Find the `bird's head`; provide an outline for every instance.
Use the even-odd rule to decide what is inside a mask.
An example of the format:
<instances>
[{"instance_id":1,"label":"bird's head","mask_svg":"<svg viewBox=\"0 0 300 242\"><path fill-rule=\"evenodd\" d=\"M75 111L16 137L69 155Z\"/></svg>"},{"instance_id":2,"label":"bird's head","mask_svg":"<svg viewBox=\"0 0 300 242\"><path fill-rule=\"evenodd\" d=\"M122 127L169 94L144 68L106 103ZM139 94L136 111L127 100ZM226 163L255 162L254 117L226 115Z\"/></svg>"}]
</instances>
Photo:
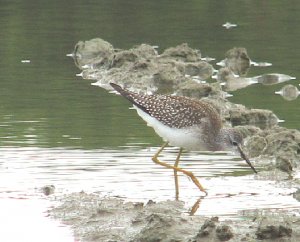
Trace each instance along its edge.
<instances>
[{"instance_id":1,"label":"bird's head","mask_svg":"<svg viewBox=\"0 0 300 242\"><path fill-rule=\"evenodd\" d=\"M224 129L224 131L222 135L223 136L223 140L225 147L225 149L227 149L231 150L240 155L240 157L246 161L246 162L251 168L255 173L257 173L256 169L255 169L246 155L243 151L242 148L243 138L241 134L238 130L231 128L227 128L229 129Z\"/></svg>"}]
</instances>

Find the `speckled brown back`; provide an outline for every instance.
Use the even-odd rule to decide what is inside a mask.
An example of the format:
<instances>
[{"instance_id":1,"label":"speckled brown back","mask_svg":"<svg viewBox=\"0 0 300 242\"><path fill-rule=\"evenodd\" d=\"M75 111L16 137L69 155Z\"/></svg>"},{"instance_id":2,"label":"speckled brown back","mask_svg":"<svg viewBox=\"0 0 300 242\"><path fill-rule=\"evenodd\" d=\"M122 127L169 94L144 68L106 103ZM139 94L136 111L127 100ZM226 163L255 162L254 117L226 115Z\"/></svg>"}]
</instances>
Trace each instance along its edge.
<instances>
[{"instance_id":1,"label":"speckled brown back","mask_svg":"<svg viewBox=\"0 0 300 242\"><path fill-rule=\"evenodd\" d=\"M210 104L206 102L199 100L181 96L157 95L153 95L139 94L123 89L119 86L115 84L111 83L112 87L117 91L123 96L136 106L144 111L164 124L176 128L181 128L188 127L196 125L206 125L206 127L208 123L215 129L211 131L217 132L221 129L222 123L219 115L215 108Z\"/></svg>"}]
</instances>

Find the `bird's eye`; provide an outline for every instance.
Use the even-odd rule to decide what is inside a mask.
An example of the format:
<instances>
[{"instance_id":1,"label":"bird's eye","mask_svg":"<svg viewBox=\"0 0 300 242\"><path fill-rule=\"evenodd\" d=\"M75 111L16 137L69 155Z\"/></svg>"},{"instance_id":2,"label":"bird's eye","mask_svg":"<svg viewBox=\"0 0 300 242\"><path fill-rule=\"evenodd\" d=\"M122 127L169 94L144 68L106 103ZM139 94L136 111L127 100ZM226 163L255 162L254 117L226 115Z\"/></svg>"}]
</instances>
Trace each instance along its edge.
<instances>
[{"instance_id":1,"label":"bird's eye","mask_svg":"<svg viewBox=\"0 0 300 242\"><path fill-rule=\"evenodd\" d=\"M236 142L236 141L231 138L233 137L228 136L228 137L230 141L233 146L238 146L238 142Z\"/></svg>"}]
</instances>

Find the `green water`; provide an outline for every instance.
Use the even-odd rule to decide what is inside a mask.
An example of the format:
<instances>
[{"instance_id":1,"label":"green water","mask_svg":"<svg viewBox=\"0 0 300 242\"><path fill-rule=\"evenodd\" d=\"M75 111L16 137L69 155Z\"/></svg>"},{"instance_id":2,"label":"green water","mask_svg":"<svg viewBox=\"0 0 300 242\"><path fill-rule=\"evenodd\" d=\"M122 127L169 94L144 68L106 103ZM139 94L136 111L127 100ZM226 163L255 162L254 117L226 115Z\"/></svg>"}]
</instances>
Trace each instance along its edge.
<instances>
[{"instance_id":1,"label":"green water","mask_svg":"<svg viewBox=\"0 0 300 242\"><path fill-rule=\"evenodd\" d=\"M160 50L186 41L193 48L200 49L203 56L215 57L219 61L224 58L224 53L230 48L237 46L246 47L252 60L272 62L274 66L265 68L251 68L247 76L276 72L298 77L300 73L298 66L300 55L299 43L300 33L299 25L300 19L299 13L300 5L299 1L186 1L124 1L120 0L106 1L36 1L32 0L22 1L0 1L0 25L1 29L0 48L0 146L77 147L87 149L122 146L130 144L159 145L161 141L150 128L146 127L133 110L128 110L129 104L120 98L112 95L98 87L91 86L90 82L75 76L79 72L71 59L66 57L66 53L71 53L77 41L100 37L110 42L117 48L129 48L136 44L147 43L160 46ZM254 85L233 93L232 101L253 108L264 108L273 110L279 118L287 121L282 126L300 129L300 98L289 103L273 93L286 84L282 83L274 86ZM239 25L238 27L227 30L221 25L228 21ZM299 79L288 82L298 86ZM31 63L20 63L28 58Z\"/></svg>"}]
</instances>

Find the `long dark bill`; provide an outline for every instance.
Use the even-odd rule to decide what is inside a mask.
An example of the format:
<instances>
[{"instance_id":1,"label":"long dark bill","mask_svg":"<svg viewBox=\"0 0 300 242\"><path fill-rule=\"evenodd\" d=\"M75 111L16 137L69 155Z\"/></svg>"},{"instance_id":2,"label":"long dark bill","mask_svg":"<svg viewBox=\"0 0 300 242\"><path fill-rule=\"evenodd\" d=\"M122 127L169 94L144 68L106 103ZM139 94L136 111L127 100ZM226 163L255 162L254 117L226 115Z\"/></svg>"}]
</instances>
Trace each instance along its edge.
<instances>
[{"instance_id":1,"label":"long dark bill","mask_svg":"<svg viewBox=\"0 0 300 242\"><path fill-rule=\"evenodd\" d=\"M254 168L250 161L245 154L241 148L240 145L237 145L237 148L241 156L247 163L256 174L257 172L255 168Z\"/></svg>"}]
</instances>

